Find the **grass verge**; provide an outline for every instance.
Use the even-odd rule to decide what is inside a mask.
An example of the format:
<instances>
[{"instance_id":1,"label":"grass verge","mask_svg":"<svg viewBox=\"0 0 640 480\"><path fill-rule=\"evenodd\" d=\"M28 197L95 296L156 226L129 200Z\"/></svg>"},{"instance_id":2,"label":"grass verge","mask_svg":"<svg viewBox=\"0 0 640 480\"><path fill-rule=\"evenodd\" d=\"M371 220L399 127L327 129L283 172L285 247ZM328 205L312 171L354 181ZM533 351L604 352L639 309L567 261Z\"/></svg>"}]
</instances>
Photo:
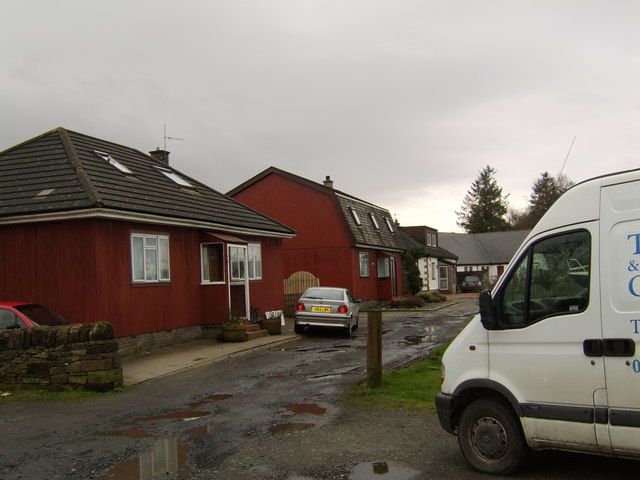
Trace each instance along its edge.
<instances>
[{"instance_id":1,"label":"grass verge","mask_svg":"<svg viewBox=\"0 0 640 480\"><path fill-rule=\"evenodd\" d=\"M345 394L343 398L346 403L359 408L376 409L403 409L435 411L435 396L440 388L440 371L442 355L449 344L444 344L431 351L429 357L401 369L383 372L381 387L373 389L368 387L365 383L361 384Z\"/></svg>"},{"instance_id":2,"label":"grass verge","mask_svg":"<svg viewBox=\"0 0 640 480\"><path fill-rule=\"evenodd\" d=\"M120 387L114 390L107 392L101 392L81 389L73 390L52 391L44 389L22 387L20 388L0 388L0 403L11 402L44 402L48 401L55 402L67 401L69 402L91 400L116 395L125 391L131 387Z\"/></svg>"}]
</instances>

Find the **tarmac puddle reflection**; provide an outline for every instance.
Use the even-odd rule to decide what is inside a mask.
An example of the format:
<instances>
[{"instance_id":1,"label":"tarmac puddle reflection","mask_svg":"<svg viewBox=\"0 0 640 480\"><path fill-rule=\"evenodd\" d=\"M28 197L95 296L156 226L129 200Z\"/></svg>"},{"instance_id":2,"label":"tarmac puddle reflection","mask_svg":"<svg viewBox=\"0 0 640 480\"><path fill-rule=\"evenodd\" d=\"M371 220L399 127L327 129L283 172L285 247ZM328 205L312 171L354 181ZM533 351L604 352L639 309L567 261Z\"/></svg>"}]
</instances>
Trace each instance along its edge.
<instances>
[{"instance_id":1,"label":"tarmac puddle reflection","mask_svg":"<svg viewBox=\"0 0 640 480\"><path fill-rule=\"evenodd\" d=\"M194 437L202 436L210 434L215 431L215 424L211 423L199 427L195 427L187 430L186 432L189 436Z\"/></svg>"},{"instance_id":2,"label":"tarmac puddle reflection","mask_svg":"<svg viewBox=\"0 0 640 480\"><path fill-rule=\"evenodd\" d=\"M101 477L101 480L150 480L158 478L163 478L169 475L179 478L185 478L189 472L186 462L189 450L189 446L181 442L174 438L164 438L156 441L150 449L144 452L137 457L125 461L119 464L114 467Z\"/></svg>"},{"instance_id":3,"label":"tarmac puddle reflection","mask_svg":"<svg viewBox=\"0 0 640 480\"><path fill-rule=\"evenodd\" d=\"M268 431L273 434L282 433L287 433L297 431L306 430L311 428L316 425L312 423L285 423L273 425L269 427Z\"/></svg>"},{"instance_id":4,"label":"tarmac puddle reflection","mask_svg":"<svg viewBox=\"0 0 640 480\"><path fill-rule=\"evenodd\" d=\"M211 412L199 411L177 411L159 415L151 416L138 417L133 419L126 423L127 425L132 424L144 422L151 422L167 420L183 420L197 418L207 416L211 414Z\"/></svg>"},{"instance_id":5,"label":"tarmac puddle reflection","mask_svg":"<svg viewBox=\"0 0 640 480\"><path fill-rule=\"evenodd\" d=\"M192 402L187 404L189 408L198 408L206 404L213 402L225 400L232 397L234 394L212 394L200 400Z\"/></svg>"},{"instance_id":6,"label":"tarmac puddle reflection","mask_svg":"<svg viewBox=\"0 0 640 480\"><path fill-rule=\"evenodd\" d=\"M382 477L397 480L409 480L416 479L419 472L396 462L373 462L358 464L353 470L349 478L351 480L368 480L377 479Z\"/></svg>"},{"instance_id":7,"label":"tarmac puddle reflection","mask_svg":"<svg viewBox=\"0 0 640 480\"><path fill-rule=\"evenodd\" d=\"M299 403L295 404L289 404L284 407L295 414L303 414L322 415L326 413L326 408L320 406L315 404L306 404Z\"/></svg>"}]
</instances>

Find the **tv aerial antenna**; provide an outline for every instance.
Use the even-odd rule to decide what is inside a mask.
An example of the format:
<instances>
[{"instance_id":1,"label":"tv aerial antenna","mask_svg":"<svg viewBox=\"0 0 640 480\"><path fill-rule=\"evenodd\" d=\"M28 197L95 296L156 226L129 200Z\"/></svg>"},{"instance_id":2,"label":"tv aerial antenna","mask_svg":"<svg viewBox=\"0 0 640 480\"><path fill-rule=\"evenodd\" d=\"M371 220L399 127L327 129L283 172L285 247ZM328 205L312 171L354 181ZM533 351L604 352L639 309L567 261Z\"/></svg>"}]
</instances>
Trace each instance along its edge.
<instances>
[{"instance_id":1,"label":"tv aerial antenna","mask_svg":"<svg viewBox=\"0 0 640 480\"><path fill-rule=\"evenodd\" d=\"M570 154L576 138L576 136L574 136L568 151L558 177L561 177L564 169L565 167Z\"/></svg>"},{"instance_id":2,"label":"tv aerial antenna","mask_svg":"<svg viewBox=\"0 0 640 480\"><path fill-rule=\"evenodd\" d=\"M163 142L163 150L165 150L166 152L167 146L167 140L171 140L184 141L184 138L175 137L167 136L166 125L165 123L163 126L164 127Z\"/></svg>"}]
</instances>

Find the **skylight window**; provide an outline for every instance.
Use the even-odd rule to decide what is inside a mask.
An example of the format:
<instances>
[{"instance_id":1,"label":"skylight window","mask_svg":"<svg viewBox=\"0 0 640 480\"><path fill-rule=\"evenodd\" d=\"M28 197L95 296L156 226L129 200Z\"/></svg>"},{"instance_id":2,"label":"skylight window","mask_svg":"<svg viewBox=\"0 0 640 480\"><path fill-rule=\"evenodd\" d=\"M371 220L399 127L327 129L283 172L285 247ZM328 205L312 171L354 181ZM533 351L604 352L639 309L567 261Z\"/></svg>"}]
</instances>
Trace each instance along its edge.
<instances>
[{"instance_id":1,"label":"skylight window","mask_svg":"<svg viewBox=\"0 0 640 480\"><path fill-rule=\"evenodd\" d=\"M157 166L153 166L168 178L180 185L183 186L194 188L192 184L171 170Z\"/></svg>"},{"instance_id":2,"label":"skylight window","mask_svg":"<svg viewBox=\"0 0 640 480\"><path fill-rule=\"evenodd\" d=\"M362 225L361 221L355 209L351 207L351 210L350 208L353 217L355 221L358 226Z\"/></svg>"},{"instance_id":3,"label":"skylight window","mask_svg":"<svg viewBox=\"0 0 640 480\"><path fill-rule=\"evenodd\" d=\"M101 158L112 166L116 168L122 172L128 174L133 174L133 172L125 166L113 158L110 154L103 152L94 150L95 153Z\"/></svg>"},{"instance_id":4,"label":"skylight window","mask_svg":"<svg viewBox=\"0 0 640 480\"><path fill-rule=\"evenodd\" d=\"M45 189L39 192L36 196L37 197L42 197L50 195L55 189L56 188L51 188L49 189Z\"/></svg>"},{"instance_id":5,"label":"skylight window","mask_svg":"<svg viewBox=\"0 0 640 480\"><path fill-rule=\"evenodd\" d=\"M384 218L390 232L394 232L394 231L391 220L387 217Z\"/></svg>"},{"instance_id":6,"label":"skylight window","mask_svg":"<svg viewBox=\"0 0 640 480\"><path fill-rule=\"evenodd\" d=\"M375 228L379 230L379 225L375 216L374 213L370 213L370 217Z\"/></svg>"}]
</instances>

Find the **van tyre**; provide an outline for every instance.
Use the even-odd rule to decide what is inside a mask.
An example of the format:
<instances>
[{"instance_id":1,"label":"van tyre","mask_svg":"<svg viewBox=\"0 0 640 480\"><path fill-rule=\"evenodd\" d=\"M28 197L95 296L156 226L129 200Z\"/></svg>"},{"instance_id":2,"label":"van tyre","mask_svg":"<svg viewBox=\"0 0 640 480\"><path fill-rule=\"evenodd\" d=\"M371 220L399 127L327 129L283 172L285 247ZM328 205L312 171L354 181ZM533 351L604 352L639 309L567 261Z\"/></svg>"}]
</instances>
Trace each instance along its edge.
<instances>
[{"instance_id":1,"label":"van tyre","mask_svg":"<svg viewBox=\"0 0 640 480\"><path fill-rule=\"evenodd\" d=\"M510 408L496 400L487 398L477 400L468 405L463 411L460 417L458 432L458 441L463 454L470 465L475 469L483 473L498 475L507 475L513 473L521 467L529 453L529 448L523 436L519 420Z\"/></svg>"}]
</instances>

